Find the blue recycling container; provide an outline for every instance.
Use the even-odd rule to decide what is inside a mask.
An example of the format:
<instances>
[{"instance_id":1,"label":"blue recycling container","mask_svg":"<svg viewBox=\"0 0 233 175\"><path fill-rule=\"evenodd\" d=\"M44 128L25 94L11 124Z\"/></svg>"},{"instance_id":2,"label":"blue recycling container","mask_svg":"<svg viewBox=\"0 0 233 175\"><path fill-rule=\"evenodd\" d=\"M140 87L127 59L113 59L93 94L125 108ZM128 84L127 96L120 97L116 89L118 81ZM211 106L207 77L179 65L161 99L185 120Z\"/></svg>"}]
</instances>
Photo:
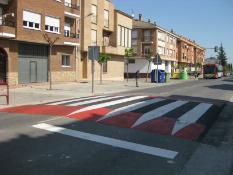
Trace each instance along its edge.
<instances>
[{"instance_id":1,"label":"blue recycling container","mask_svg":"<svg viewBox=\"0 0 233 175\"><path fill-rule=\"evenodd\" d=\"M166 79L166 75L164 70L158 70L158 75L159 79L158 77L158 83L165 83Z\"/></svg>"},{"instance_id":2,"label":"blue recycling container","mask_svg":"<svg viewBox=\"0 0 233 175\"><path fill-rule=\"evenodd\" d=\"M158 70L158 83L165 83L166 81L166 74L164 70ZM156 70L155 69L151 71L151 83L156 83L157 79L156 74Z\"/></svg>"}]
</instances>

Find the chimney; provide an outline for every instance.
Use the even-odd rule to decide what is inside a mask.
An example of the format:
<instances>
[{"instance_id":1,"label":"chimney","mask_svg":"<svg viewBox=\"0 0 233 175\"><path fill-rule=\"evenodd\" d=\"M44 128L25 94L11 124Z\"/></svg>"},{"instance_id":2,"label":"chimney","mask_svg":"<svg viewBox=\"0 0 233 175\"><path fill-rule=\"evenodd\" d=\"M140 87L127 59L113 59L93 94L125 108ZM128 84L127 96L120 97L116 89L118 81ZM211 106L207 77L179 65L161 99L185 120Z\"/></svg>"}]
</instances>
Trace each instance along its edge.
<instances>
[{"instance_id":1,"label":"chimney","mask_svg":"<svg viewBox=\"0 0 233 175\"><path fill-rule=\"evenodd\" d=\"M142 14L139 14L139 21L143 21L143 17Z\"/></svg>"},{"instance_id":2,"label":"chimney","mask_svg":"<svg viewBox=\"0 0 233 175\"><path fill-rule=\"evenodd\" d=\"M148 23L152 22L150 21L152 20L148 19Z\"/></svg>"},{"instance_id":3,"label":"chimney","mask_svg":"<svg viewBox=\"0 0 233 175\"><path fill-rule=\"evenodd\" d=\"M154 20L154 24L156 27L157 24Z\"/></svg>"}]
</instances>

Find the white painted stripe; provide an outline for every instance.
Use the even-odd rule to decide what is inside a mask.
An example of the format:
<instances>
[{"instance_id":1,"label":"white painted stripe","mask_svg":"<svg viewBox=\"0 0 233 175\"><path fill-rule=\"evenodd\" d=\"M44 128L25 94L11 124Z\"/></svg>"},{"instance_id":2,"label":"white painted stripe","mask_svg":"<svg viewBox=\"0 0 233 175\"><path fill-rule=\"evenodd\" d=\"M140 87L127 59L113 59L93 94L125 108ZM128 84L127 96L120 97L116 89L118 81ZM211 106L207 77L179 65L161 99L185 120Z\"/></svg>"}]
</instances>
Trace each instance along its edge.
<instances>
[{"instance_id":1,"label":"white painted stripe","mask_svg":"<svg viewBox=\"0 0 233 175\"><path fill-rule=\"evenodd\" d=\"M179 131L180 130L191 124L196 122L197 121L211 108L212 104L202 103L200 104L191 110L187 112L179 118L177 120L173 129L172 134L173 135Z\"/></svg>"},{"instance_id":2,"label":"white painted stripe","mask_svg":"<svg viewBox=\"0 0 233 175\"><path fill-rule=\"evenodd\" d=\"M79 113L88 111L100 108L111 106L116 105L122 103L131 101L147 97L145 96L134 96L136 97L131 97L124 99L113 101L100 104L94 105L84 108L81 109L73 112L70 114L66 116L68 116Z\"/></svg>"},{"instance_id":3,"label":"white painted stripe","mask_svg":"<svg viewBox=\"0 0 233 175\"><path fill-rule=\"evenodd\" d=\"M103 120L114 117L115 116L128 112L132 112L131 111L139 109L149 105L163 101L164 101L164 99L158 98L154 99L153 99L140 102L136 103L131 105L125 106L121 108L116 109L110 112L106 115L102 117L98 120L96 121L98 122L102 120Z\"/></svg>"},{"instance_id":4,"label":"white painted stripe","mask_svg":"<svg viewBox=\"0 0 233 175\"><path fill-rule=\"evenodd\" d=\"M123 97L124 96L112 96L110 97L103 97L96 99L88 101L79 102L75 103L77 102L67 105L68 106L74 106L85 105L93 103L100 102L106 100L110 100Z\"/></svg>"},{"instance_id":5,"label":"white painted stripe","mask_svg":"<svg viewBox=\"0 0 233 175\"><path fill-rule=\"evenodd\" d=\"M154 156L156 156L169 159L174 159L178 154L179 153L171 150L160 148L144 145L131 142L112 138L102 136L74 130L64 128L51 125L44 123L41 124L33 125L34 128L36 128L48 131L65 135L81 139L99 143L112 146L115 147L129 150Z\"/></svg>"},{"instance_id":6,"label":"white painted stripe","mask_svg":"<svg viewBox=\"0 0 233 175\"><path fill-rule=\"evenodd\" d=\"M158 108L147 113L142 116L136 121L132 127L132 128L137 126L154 119L158 118L171 111L189 102L185 101L177 101L172 103L171 103Z\"/></svg>"},{"instance_id":7,"label":"white painted stripe","mask_svg":"<svg viewBox=\"0 0 233 175\"><path fill-rule=\"evenodd\" d=\"M85 100L91 99L95 99L105 97L107 96L94 96L92 97L84 97L76 99L68 100L67 100L56 102L49 103L48 105L56 105L63 104L76 101L79 102Z\"/></svg>"}]
</instances>

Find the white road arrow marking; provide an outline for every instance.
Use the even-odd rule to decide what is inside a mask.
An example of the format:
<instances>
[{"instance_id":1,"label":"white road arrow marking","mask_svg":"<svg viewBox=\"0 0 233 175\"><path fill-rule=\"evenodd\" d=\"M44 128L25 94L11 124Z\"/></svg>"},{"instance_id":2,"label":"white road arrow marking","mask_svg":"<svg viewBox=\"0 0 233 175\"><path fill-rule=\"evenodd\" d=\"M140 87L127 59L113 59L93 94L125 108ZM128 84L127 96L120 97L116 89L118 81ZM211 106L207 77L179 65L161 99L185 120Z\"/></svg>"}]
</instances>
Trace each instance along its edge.
<instances>
[{"instance_id":1,"label":"white road arrow marking","mask_svg":"<svg viewBox=\"0 0 233 175\"><path fill-rule=\"evenodd\" d=\"M111 138L93 134L88 133L69 129L64 128L51 125L44 123L40 123L42 124L33 125L34 128L40 129L48 131L65 135L84 140L86 140L111 146L114 147L120 148L137 152L160 157L168 159L174 159L178 154L178 152L166 149L154 147L140 144L122 140Z\"/></svg>"},{"instance_id":2,"label":"white road arrow marking","mask_svg":"<svg viewBox=\"0 0 233 175\"><path fill-rule=\"evenodd\" d=\"M140 102L130 105L120 108L114 110L110 112L109 113L98 120L96 121L98 122L102 120L104 120L108 118L112 118L112 117L128 112L132 112L130 111L136 110L149 105L163 101L164 101L164 99L158 98L149 100L141 102Z\"/></svg>"},{"instance_id":3,"label":"white road arrow marking","mask_svg":"<svg viewBox=\"0 0 233 175\"><path fill-rule=\"evenodd\" d=\"M68 115L67 116L73 115L79 113L88 111L100 108L111 106L126 102L127 102L139 99L145 98L147 96L136 96L134 97L127 97L127 98L114 101L103 103L99 104L86 107L79 110L75 111Z\"/></svg>"},{"instance_id":4,"label":"white road arrow marking","mask_svg":"<svg viewBox=\"0 0 233 175\"><path fill-rule=\"evenodd\" d=\"M136 121L131 128L133 128L144 123L154 119L158 118L171 111L189 102L185 101L177 101L172 103L171 103L158 108L149 112L145 114Z\"/></svg>"},{"instance_id":5,"label":"white road arrow marking","mask_svg":"<svg viewBox=\"0 0 233 175\"><path fill-rule=\"evenodd\" d=\"M194 123L200 119L205 113L206 112L211 108L212 104L202 103L201 103L191 110L187 112L179 118L177 120L173 129L172 134L173 135L179 131L180 130L193 123Z\"/></svg>"}]
</instances>

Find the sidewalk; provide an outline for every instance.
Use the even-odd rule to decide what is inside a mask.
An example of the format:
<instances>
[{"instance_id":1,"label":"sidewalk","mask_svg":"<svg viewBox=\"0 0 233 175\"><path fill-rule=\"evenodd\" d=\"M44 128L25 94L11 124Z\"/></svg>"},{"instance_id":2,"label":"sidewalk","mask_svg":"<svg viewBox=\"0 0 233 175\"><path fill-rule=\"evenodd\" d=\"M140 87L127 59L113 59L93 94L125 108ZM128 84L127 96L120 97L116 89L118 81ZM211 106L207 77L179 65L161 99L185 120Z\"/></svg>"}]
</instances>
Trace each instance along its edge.
<instances>
[{"instance_id":1,"label":"sidewalk","mask_svg":"<svg viewBox=\"0 0 233 175\"><path fill-rule=\"evenodd\" d=\"M166 86L174 84L183 83L189 81L196 81L194 80L188 80L184 81L180 80L172 80L168 83L161 84L157 84L148 82L145 82L145 79L139 79L139 87L136 87L135 79L129 79L128 84L125 79L125 81L103 81L103 85L100 85L99 81L95 81L95 91L92 95L92 89L91 82L75 82L58 84L54 84L52 90L48 90L49 86L48 83L42 84L29 85L22 87L14 88L10 89L10 106L14 106L30 104L46 103L47 102L58 100L70 98L76 98L86 96L117 93L135 90L135 89L139 89L154 88L162 86ZM4 108L7 107L6 102L4 97L0 97L0 108ZM1 89L0 93L2 93Z\"/></svg>"}]
</instances>

